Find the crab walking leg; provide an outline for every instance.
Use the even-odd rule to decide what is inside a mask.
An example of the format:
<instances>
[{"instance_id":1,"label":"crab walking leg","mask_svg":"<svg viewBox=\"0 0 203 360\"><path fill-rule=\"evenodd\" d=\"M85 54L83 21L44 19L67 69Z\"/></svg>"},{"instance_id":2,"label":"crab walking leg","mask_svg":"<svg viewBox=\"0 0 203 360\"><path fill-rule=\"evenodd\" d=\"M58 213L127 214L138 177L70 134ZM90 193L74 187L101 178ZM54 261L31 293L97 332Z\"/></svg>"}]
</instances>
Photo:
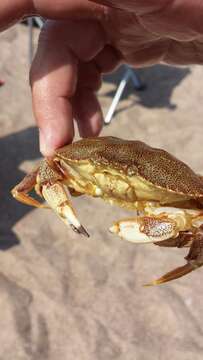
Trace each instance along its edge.
<instances>
[{"instance_id":1,"label":"crab walking leg","mask_svg":"<svg viewBox=\"0 0 203 360\"><path fill-rule=\"evenodd\" d=\"M27 205L33 206L39 208L46 208L48 207L33 198L27 194L36 186L36 180L38 171L38 167L37 169L26 175L22 181L11 190L11 192L14 198L23 203Z\"/></svg>"},{"instance_id":2,"label":"crab walking leg","mask_svg":"<svg viewBox=\"0 0 203 360\"><path fill-rule=\"evenodd\" d=\"M68 223L75 232L85 235L87 237L89 237L89 235L85 229L80 223L72 206L68 196L68 192L66 187L60 182L55 182L57 183L51 184L47 183L42 186L42 192L43 196L49 205L66 224Z\"/></svg>"},{"instance_id":3,"label":"crab walking leg","mask_svg":"<svg viewBox=\"0 0 203 360\"><path fill-rule=\"evenodd\" d=\"M183 276L188 274L199 267L203 265L203 264L196 266L190 263L188 263L171 271L167 273L158 279L154 280L153 281L149 283L144 285L146 287L163 284L164 283L177 279Z\"/></svg>"},{"instance_id":4,"label":"crab walking leg","mask_svg":"<svg viewBox=\"0 0 203 360\"><path fill-rule=\"evenodd\" d=\"M194 239L191 246L188 255L184 258L188 261L187 262L186 264L171 271L167 273L161 277L147 284L145 284L145 286L149 286L158 285L177 279L197 269L202 266L203 266L203 228L202 226L198 229L197 230L195 235L194 233Z\"/></svg>"}]
</instances>

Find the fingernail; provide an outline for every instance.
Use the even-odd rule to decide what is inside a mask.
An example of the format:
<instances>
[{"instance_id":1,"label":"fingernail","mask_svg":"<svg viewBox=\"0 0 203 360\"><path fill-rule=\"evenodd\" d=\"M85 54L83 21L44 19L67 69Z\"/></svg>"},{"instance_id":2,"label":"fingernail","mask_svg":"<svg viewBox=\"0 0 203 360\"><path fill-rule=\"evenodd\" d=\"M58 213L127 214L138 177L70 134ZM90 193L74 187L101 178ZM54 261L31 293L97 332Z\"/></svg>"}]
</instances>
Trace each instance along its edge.
<instances>
[{"instance_id":1,"label":"fingernail","mask_svg":"<svg viewBox=\"0 0 203 360\"><path fill-rule=\"evenodd\" d=\"M53 145L52 147L51 141L51 137L48 129L46 133L40 129L39 132L39 136L40 152L41 152L43 156L48 157L53 156L54 152Z\"/></svg>"}]
</instances>

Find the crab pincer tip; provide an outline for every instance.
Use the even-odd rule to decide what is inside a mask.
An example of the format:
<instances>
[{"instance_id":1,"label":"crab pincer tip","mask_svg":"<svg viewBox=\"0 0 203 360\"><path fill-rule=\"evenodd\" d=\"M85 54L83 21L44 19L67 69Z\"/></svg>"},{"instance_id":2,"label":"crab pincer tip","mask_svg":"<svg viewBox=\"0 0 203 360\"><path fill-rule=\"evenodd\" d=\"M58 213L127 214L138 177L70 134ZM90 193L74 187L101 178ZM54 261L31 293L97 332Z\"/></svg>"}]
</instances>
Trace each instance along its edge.
<instances>
[{"instance_id":1,"label":"crab pincer tip","mask_svg":"<svg viewBox=\"0 0 203 360\"><path fill-rule=\"evenodd\" d=\"M83 235L87 237L90 237L89 233L87 232L85 228L81 225L79 229L79 232Z\"/></svg>"},{"instance_id":2,"label":"crab pincer tip","mask_svg":"<svg viewBox=\"0 0 203 360\"><path fill-rule=\"evenodd\" d=\"M81 225L78 227L77 227L72 224L71 225L71 229L72 227L73 231L79 234L81 234L87 237L91 237L90 236L83 226Z\"/></svg>"},{"instance_id":3,"label":"crab pincer tip","mask_svg":"<svg viewBox=\"0 0 203 360\"><path fill-rule=\"evenodd\" d=\"M109 230L112 234L113 233L117 233L118 231L117 227L115 224L113 225L109 228Z\"/></svg>"}]
</instances>

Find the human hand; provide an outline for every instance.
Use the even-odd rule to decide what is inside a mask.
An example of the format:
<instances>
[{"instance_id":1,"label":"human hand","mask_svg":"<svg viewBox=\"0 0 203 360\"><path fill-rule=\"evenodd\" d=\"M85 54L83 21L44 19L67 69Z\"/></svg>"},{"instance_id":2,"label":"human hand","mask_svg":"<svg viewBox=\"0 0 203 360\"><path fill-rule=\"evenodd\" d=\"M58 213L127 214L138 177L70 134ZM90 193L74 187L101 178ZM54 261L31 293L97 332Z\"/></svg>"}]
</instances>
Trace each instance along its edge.
<instances>
[{"instance_id":1,"label":"human hand","mask_svg":"<svg viewBox=\"0 0 203 360\"><path fill-rule=\"evenodd\" d=\"M51 156L55 149L72 141L74 134L73 117L77 120L78 125L81 136L96 136L101 129L103 120L101 109L95 94L101 83L101 74L112 70L120 61L118 54L108 43L104 31L99 23L105 15L105 7L96 5L88 0L62 0L58 1L44 0L6 0L0 3L0 29L4 29L21 18L34 13L50 19L60 19L60 21L47 21L41 33L37 53L32 66L30 78L33 100L33 106L37 123L40 130L40 146L42 154L46 156Z\"/></svg>"},{"instance_id":2,"label":"human hand","mask_svg":"<svg viewBox=\"0 0 203 360\"><path fill-rule=\"evenodd\" d=\"M119 55L111 46L106 43L105 35L101 27L97 22L88 20L74 21L48 21L41 33L37 52L31 70L31 82L33 101L33 106L37 122L40 129L40 147L42 154L48 156L52 155L53 150L72 141L74 134L74 124L73 117L77 122L80 134L83 137L98 135L103 125L103 121L102 112L98 101L95 92L100 87L102 73L112 71L120 61Z\"/></svg>"},{"instance_id":3,"label":"human hand","mask_svg":"<svg viewBox=\"0 0 203 360\"><path fill-rule=\"evenodd\" d=\"M92 0L97 3L112 7L104 24L105 30L112 43L121 53L125 62L133 64L135 66L142 66L151 65L160 62L164 62L170 64L177 64L184 65L193 63L198 64L203 64L203 24L202 20L203 14L203 2L190 0Z\"/></svg>"},{"instance_id":4,"label":"human hand","mask_svg":"<svg viewBox=\"0 0 203 360\"><path fill-rule=\"evenodd\" d=\"M41 148L43 155L51 155L54 149L71 141L74 135L73 124L73 116L77 119L81 136L96 136L102 127L102 113L94 91L100 86L102 72L113 70L118 64L122 60L135 66L151 65L160 61L177 64L202 63L203 59L202 39L203 27L200 20L203 9L202 3L189 0L153 0L95 0L99 5L87 0L61 0L57 2L49 0L5 0L0 5L0 25L5 25L26 14L36 13L47 18L60 19L60 21L47 22L40 37L38 51L31 70L31 79L34 108L37 122L40 128ZM6 12L4 8L14 9L15 3L15 11ZM61 19L67 19L63 23Z\"/></svg>"}]
</instances>

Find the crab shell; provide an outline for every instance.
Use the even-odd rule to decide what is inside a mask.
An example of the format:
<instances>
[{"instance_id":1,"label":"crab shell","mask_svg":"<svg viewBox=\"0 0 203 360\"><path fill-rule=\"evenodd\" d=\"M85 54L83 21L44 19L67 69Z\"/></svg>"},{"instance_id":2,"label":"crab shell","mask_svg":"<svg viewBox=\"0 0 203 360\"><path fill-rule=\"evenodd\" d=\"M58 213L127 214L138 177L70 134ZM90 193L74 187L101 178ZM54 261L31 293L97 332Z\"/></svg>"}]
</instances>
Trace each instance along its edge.
<instances>
[{"instance_id":1,"label":"crab shell","mask_svg":"<svg viewBox=\"0 0 203 360\"><path fill-rule=\"evenodd\" d=\"M157 201L161 204L170 204L176 202L194 199L202 201L203 195L203 179L198 175L188 166L164 150L153 148L140 141L130 141L124 140L114 137L102 137L98 138L89 138L78 141L70 145L64 147L56 151L56 159L66 171L67 165L69 165L68 172L71 167L75 170L73 177L83 179L83 182L91 183L98 187L97 191L99 196L116 200L126 200L129 205L133 205L136 200L141 201ZM77 188L80 191L88 193L88 189L86 190ZM73 181L69 186L77 187Z\"/></svg>"}]
</instances>

